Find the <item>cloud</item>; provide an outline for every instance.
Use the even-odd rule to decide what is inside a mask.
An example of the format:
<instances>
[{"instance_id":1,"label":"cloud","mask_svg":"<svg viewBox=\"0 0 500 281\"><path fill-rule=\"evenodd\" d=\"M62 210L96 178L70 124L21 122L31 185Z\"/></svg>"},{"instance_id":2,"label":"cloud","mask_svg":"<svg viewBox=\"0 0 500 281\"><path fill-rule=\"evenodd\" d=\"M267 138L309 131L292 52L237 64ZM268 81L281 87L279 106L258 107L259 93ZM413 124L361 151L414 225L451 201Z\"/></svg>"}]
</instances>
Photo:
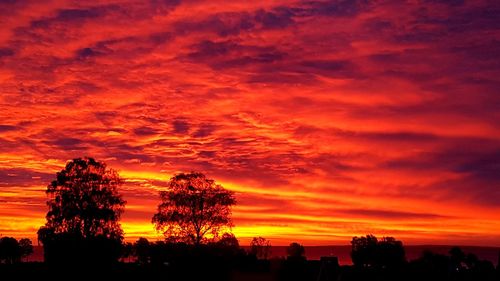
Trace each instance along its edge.
<instances>
[{"instance_id":1,"label":"cloud","mask_svg":"<svg viewBox=\"0 0 500 281\"><path fill-rule=\"evenodd\" d=\"M203 19L196 20L188 19L178 21L174 25L177 34L184 34L188 32L211 32L223 37L238 35L242 32L249 31L255 27L255 21L249 13L245 12L238 13L234 12L230 12L226 13L220 13L209 16Z\"/></svg>"},{"instance_id":2,"label":"cloud","mask_svg":"<svg viewBox=\"0 0 500 281\"><path fill-rule=\"evenodd\" d=\"M6 125L0 124L0 133L3 132L13 131L18 129L18 127L16 126L10 125Z\"/></svg>"},{"instance_id":3,"label":"cloud","mask_svg":"<svg viewBox=\"0 0 500 281\"><path fill-rule=\"evenodd\" d=\"M370 7L372 1L366 0L328 0L324 1L309 1L302 10L299 10L302 15L312 16L317 15L338 17L342 17L355 16L366 10Z\"/></svg>"},{"instance_id":4,"label":"cloud","mask_svg":"<svg viewBox=\"0 0 500 281\"><path fill-rule=\"evenodd\" d=\"M285 8L277 8L272 11L258 10L255 14L255 20L262 25L263 28L267 29L284 28L290 25L294 24L293 13L289 9Z\"/></svg>"},{"instance_id":5,"label":"cloud","mask_svg":"<svg viewBox=\"0 0 500 281\"><path fill-rule=\"evenodd\" d=\"M460 173L466 173L479 179L482 179L486 181L491 181L500 182L500 150L496 151L492 151L485 154L475 155L463 163L458 164L458 165L454 170Z\"/></svg>"},{"instance_id":6,"label":"cloud","mask_svg":"<svg viewBox=\"0 0 500 281\"><path fill-rule=\"evenodd\" d=\"M377 218L402 220L403 219L424 219L429 220L427 219L435 220L442 219L448 217L440 215L429 213L417 213L397 211L380 210L358 209L350 209L348 210L340 210L339 212L347 214L365 217L373 217Z\"/></svg>"},{"instance_id":7,"label":"cloud","mask_svg":"<svg viewBox=\"0 0 500 281\"><path fill-rule=\"evenodd\" d=\"M335 0L282 2L237 1L222 5L193 1L122 1L110 3L56 2L43 5L34 1L0 1L0 12L4 19L0 36L0 151L0 184L8 194L0 195L5 214L23 214L23 202L43 202L45 185L67 160L87 155L105 161L120 172L127 182L121 189L131 207L130 216L124 215L123 225L135 235L155 236L154 232L138 233L137 229L150 229L151 213L158 202L158 189L164 189L173 172L199 170L236 192L240 203L235 209L236 233L261 235L282 241L299 237L320 243L343 243L359 233L400 234L416 243L430 240L448 244L451 230L461 235L462 243L483 244L477 237L497 238L498 172L500 127L499 62L498 4L491 1L423 1L412 3ZM30 215L20 227L29 228L43 220L43 211L28 210Z\"/></svg>"},{"instance_id":8,"label":"cloud","mask_svg":"<svg viewBox=\"0 0 500 281\"><path fill-rule=\"evenodd\" d=\"M76 138L68 137L64 137L62 138L58 138L54 140L50 141L48 141L48 145L49 144L57 146L62 149L69 150L81 150L87 148L85 147L85 143L83 140Z\"/></svg>"},{"instance_id":9,"label":"cloud","mask_svg":"<svg viewBox=\"0 0 500 281\"><path fill-rule=\"evenodd\" d=\"M272 47L248 45L243 45L230 41L212 42L214 41L203 41L191 47L195 50L188 55L188 58L195 63L205 63L214 69L221 70L229 68L239 68L249 66L253 66L257 64L270 64L274 62L282 60L287 55Z\"/></svg>"},{"instance_id":10,"label":"cloud","mask_svg":"<svg viewBox=\"0 0 500 281\"><path fill-rule=\"evenodd\" d=\"M149 136L154 135L159 133L159 131L157 129L149 127L138 127L140 128L136 128L133 130L134 134L138 135L139 136Z\"/></svg>"},{"instance_id":11,"label":"cloud","mask_svg":"<svg viewBox=\"0 0 500 281\"><path fill-rule=\"evenodd\" d=\"M7 48L0 48L0 58L5 57L13 56L15 54L13 49Z\"/></svg>"},{"instance_id":12,"label":"cloud","mask_svg":"<svg viewBox=\"0 0 500 281\"><path fill-rule=\"evenodd\" d=\"M214 124L200 124L199 128L198 129L194 134L193 136L197 138L201 138L209 136L214 133L217 128Z\"/></svg>"},{"instance_id":13,"label":"cloud","mask_svg":"<svg viewBox=\"0 0 500 281\"><path fill-rule=\"evenodd\" d=\"M119 6L96 6L83 9L62 9L58 10L56 14L52 17L48 17L32 21L30 26L31 28L48 29L52 25L63 23L66 24L81 24L86 21L95 19L103 17L114 8L119 10Z\"/></svg>"},{"instance_id":14,"label":"cloud","mask_svg":"<svg viewBox=\"0 0 500 281\"><path fill-rule=\"evenodd\" d=\"M47 184L53 179L54 175L53 173L35 171L28 168L10 168L6 169L1 167L0 172L0 180L1 192L8 192L8 188L5 188L5 186L10 187L15 187L20 185L24 185L41 184L39 183Z\"/></svg>"},{"instance_id":15,"label":"cloud","mask_svg":"<svg viewBox=\"0 0 500 281\"><path fill-rule=\"evenodd\" d=\"M184 134L188 133L190 129L190 124L185 120L181 119L177 119L172 122L173 130L173 132L177 134Z\"/></svg>"}]
</instances>

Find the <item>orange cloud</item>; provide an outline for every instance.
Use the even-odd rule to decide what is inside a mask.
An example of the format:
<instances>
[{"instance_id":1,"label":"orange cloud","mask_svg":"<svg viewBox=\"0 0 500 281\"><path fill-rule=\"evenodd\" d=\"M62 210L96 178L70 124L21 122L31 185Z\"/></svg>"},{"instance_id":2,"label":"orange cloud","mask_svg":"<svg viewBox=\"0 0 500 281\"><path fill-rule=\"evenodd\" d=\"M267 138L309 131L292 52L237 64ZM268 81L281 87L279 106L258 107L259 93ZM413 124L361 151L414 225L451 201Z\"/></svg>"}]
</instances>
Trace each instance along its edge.
<instances>
[{"instance_id":1,"label":"orange cloud","mask_svg":"<svg viewBox=\"0 0 500 281\"><path fill-rule=\"evenodd\" d=\"M122 224L129 241L141 236L162 239L149 223L159 201L158 194L174 172L199 170L236 192L239 204L234 209L235 232L245 244L254 236L264 236L276 244L288 244L291 240L311 244L347 243L353 235L374 234L395 236L409 243L500 245L500 171L500 101L498 96L500 68L496 58L500 54L497 12L500 6L490 1L421 1L413 3L373 3L369 1L182 1L100 1L83 4L60 0L42 4L35 1L2 1L0 10L0 234L34 237L46 214L44 188L68 159L90 155L119 170L126 182L121 189L128 203Z\"/></svg>"}]
</instances>

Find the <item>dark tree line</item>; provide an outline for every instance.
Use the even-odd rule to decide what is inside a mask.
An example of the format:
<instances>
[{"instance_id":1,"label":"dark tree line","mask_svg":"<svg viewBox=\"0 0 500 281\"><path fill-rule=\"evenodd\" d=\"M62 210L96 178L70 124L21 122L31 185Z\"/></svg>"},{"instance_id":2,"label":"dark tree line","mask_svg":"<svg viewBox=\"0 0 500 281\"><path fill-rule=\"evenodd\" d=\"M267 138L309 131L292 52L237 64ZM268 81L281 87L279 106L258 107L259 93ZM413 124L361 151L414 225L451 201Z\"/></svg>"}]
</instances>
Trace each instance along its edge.
<instances>
[{"instance_id":1,"label":"dark tree line","mask_svg":"<svg viewBox=\"0 0 500 281\"><path fill-rule=\"evenodd\" d=\"M20 239L19 241L12 237L2 237L0 240L0 263L4 263L9 264L17 263L22 261L22 259L27 257L33 253L33 248L31 240L26 238Z\"/></svg>"},{"instance_id":2,"label":"dark tree line","mask_svg":"<svg viewBox=\"0 0 500 281\"><path fill-rule=\"evenodd\" d=\"M453 247L447 255L433 253L429 251L424 251L419 259L408 261L406 258L403 243L392 237L385 237L378 239L372 235L368 235L363 237L354 237L351 242L352 249L351 254L352 261L354 266L350 270L345 272L345 274L341 280L443 280L461 280L476 281L500 280L500 265L496 270L492 262L485 260L481 260L475 255L470 253L466 254L458 247Z\"/></svg>"},{"instance_id":3,"label":"dark tree line","mask_svg":"<svg viewBox=\"0 0 500 281\"><path fill-rule=\"evenodd\" d=\"M181 173L173 176L165 190L160 192L160 203L152 221L158 231L164 232L165 240L153 242L141 237L134 243L123 243L123 231L119 222L126 203L118 191L123 181L115 170L108 168L106 164L90 158L79 158L68 162L63 170L56 174L56 179L47 186L48 209L45 225L38 230L38 240L43 244L45 263L55 268L72 272L74 266L83 267L87 270L94 268L121 268L124 275L135 272L138 277L148 273L168 275L172 280L231 279L231 272L237 271L262 277L271 274L275 280L337 280L341 281L358 280L500 280L500 275L491 262L478 259L475 255L453 248L446 256L425 251L419 259L412 261L407 260L402 242L391 237L378 238L372 235L352 238L351 245L351 258L354 265L340 267L336 258L328 257L319 261L307 261L304 247L298 243L291 243L287 249L287 258L270 259L271 244L265 238L257 237L252 240L248 250L242 250L237 239L231 232L231 208L236 202L234 193L225 189L214 181L197 172ZM34 251L29 239L16 240L10 237L1 237L0 242L0 264L16 264ZM129 263L119 263L120 259ZM129 267L124 264L138 266Z\"/></svg>"}]
</instances>

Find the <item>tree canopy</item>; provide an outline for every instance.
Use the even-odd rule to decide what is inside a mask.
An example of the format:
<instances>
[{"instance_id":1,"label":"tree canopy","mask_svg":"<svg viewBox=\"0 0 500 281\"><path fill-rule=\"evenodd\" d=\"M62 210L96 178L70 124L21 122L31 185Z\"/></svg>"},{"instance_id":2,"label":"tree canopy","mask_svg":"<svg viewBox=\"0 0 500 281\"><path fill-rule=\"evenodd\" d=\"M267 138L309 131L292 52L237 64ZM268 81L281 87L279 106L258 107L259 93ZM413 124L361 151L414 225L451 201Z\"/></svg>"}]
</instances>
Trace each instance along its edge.
<instances>
[{"instance_id":1,"label":"tree canopy","mask_svg":"<svg viewBox=\"0 0 500 281\"><path fill-rule=\"evenodd\" d=\"M287 250L288 259L305 259L305 247L300 244L296 242L293 242L287 247L286 252Z\"/></svg>"},{"instance_id":2,"label":"tree canopy","mask_svg":"<svg viewBox=\"0 0 500 281\"><path fill-rule=\"evenodd\" d=\"M105 163L97 161L92 158L79 158L68 162L63 170L56 174L56 179L49 184L46 191L49 197L47 204L49 209L46 215L46 223L38 232L38 238L43 243L46 256L57 248L55 256L60 257L65 256L59 251L64 251L68 255L70 251L77 252L94 250L113 252L120 244L123 238L123 232L119 223L120 216L123 211L125 203L117 189L123 182L116 171L107 167ZM74 253L74 255L82 255L82 253Z\"/></svg>"},{"instance_id":3,"label":"tree canopy","mask_svg":"<svg viewBox=\"0 0 500 281\"><path fill-rule=\"evenodd\" d=\"M162 231L167 239L184 242L197 245L206 242L210 239L216 239L225 230L231 227L232 223L231 218L231 206L235 204L234 192L225 189L213 180L207 178L202 173L194 172L190 173L181 173L174 176L170 179L167 190L160 192L161 202L158 207L158 211L153 217L152 221L155 225L157 230Z\"/></svg>"},{"instance_id":4,"label":"tree canopy","mask_svg":"<svg viewBox=\"0 0 500 281\"><path fill-rule=\"evenodd\" d=\"M405 251L402 242L392 237L384 237L380 240L372 235L367 235L363 237L353 237L351 243L352 247L351 256L354 265L360 267L377 267L379 268L396 267L406 263Z\"/></svg>"},{"instance_id":5,"label":"tree canopy","mask_svg":"<svg viewBox=\"0 0 500 281\"><path fill-rule=\"evenodd\" d=\"M117 188L123 182L115 170L107 168L105 163L96 161L92 158L79 158L68 162L64 169L57 173L56 179L48 185L46 192L50 197L47 203L49 210L46 216L47 221L45 227L55 233L68 233L80 236L84 238L101 235L110 238L122 237L122 229L118 222L126 201L118 194Z\"/></svg>"},{"instance_id":6,"label":"tree canopy","mask_svg":"<svg viewBox=\"0 0 500 281\"><path fill-rule=\"evenodd\" d=\"M26 238L23 238L19 240L19 245L21 253L21 257L25 258L29 256L29 255L33 253L33 249L32 242L30 239Z\"/></svg>"},{"instance_id":7,"label":"tree canopy","mask_svg":"<svg viewBox=\"0 0 500 281\"><path fill-rule=\"evenodd\" d=\"M20 261L22 256L22 250L18 242L15 238L11 237L4 237L0 238L0 263L3 262L10 264L15 263Z\"/></svg>"}]
</instances>

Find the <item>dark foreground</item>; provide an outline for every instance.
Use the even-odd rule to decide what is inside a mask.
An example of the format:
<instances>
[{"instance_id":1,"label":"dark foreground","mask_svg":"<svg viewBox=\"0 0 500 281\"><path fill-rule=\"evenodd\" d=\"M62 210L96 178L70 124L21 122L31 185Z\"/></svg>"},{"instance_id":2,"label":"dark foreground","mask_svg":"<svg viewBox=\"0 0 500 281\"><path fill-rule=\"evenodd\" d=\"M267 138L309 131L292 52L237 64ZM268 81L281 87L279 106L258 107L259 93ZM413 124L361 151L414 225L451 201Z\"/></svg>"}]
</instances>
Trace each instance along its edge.
<instances>
[{"instance_id":1,"label":"dark foreground","mask_svg":"<svg viewBox=\"0 0 500 281\"><path fill-rule=\"evenodd\" d=\"M435 280L466 281L490 281L500 280L500 274L499 270L487 264L476 266L473 270L465 267L454 268L447 264L436 261L429 263L425 261L413 262L408 263L398 268L360 268L353 266L339 266L335 259L330 258L322 261L292 260L258 260L234 263L229 261L222 265L215 261L196 262L179 264L166 264L159 265L131 263L118 263L107 267L67 265L63 266L50 266L44 263L36 262L22 263L9 265L0 263L0 280L140 280L232 280L237 281L264 280L302 280L306 281L333 280L339 281L362 280L406 280L413 281L422 280L431 281Z\"/></svg>"}]
</instances>

